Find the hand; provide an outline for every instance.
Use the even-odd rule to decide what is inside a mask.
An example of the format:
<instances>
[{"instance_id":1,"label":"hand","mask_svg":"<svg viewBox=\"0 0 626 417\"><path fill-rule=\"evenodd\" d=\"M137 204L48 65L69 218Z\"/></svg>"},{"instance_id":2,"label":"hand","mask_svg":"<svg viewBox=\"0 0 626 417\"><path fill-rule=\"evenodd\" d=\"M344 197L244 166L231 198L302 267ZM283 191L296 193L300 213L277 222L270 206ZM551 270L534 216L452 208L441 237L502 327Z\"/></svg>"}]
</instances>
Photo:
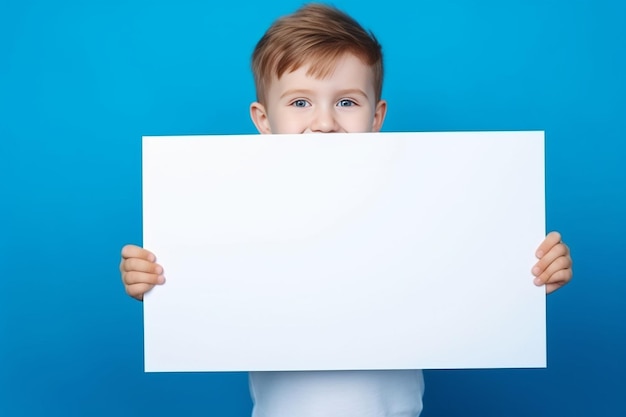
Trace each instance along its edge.
<instances>
[{"instance_id":1,"label":"hand","mask_svg":"<svg viewBox=\"0 0 626 417\"><path fill-rule=\"evenodd\" d=\"M138 246L132 245L127 245L122 248L121 255L120 269L122 281L125 287L127 294L136 299L142 301L144 294L157 285L163 284L165 280L162 267L156 263L156 256L150 252Z\"/></svg>"},{"instance_id":2,"label":"hand","mask_svg":"<svg viewBox=\"0 0 626 417\"><path fill-rule=\"evenodd\" d=\"M557 232L550 232L546 237L537 250L536 255L539 260L532 269L532 273L535 277L534 282L536 286L546 285L546 293L548 294L556 290L569 283L573 275L572 266L572 261L569 249L561 240L561 235Z\"/></svg>"}]
</instances>

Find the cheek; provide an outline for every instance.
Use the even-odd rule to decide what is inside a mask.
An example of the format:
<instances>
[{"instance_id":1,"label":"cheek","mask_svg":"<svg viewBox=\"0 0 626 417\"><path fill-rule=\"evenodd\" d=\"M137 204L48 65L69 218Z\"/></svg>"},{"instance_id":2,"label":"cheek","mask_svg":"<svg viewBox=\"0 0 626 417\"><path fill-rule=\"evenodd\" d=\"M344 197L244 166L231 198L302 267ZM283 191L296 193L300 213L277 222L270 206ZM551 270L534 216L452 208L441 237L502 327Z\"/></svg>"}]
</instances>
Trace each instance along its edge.
<instances>
[{"instance_id":1,"label":"cheek","mask_svg":"<svg viewBox=\"0 0 626 417\"><path fill-rule=\"evenodd\" d=\"M288 134L293 133L302 133L307 127L308 117L300 112L288 111L280 111L275 113L272 125L272 133Z\"/></svg>"},{"instance_id":2,"label":"cheek","mask_svg":"<svg viewBox=\"0 0 626 417\"><path fill-rule=\"evenodd\" d=\"M277 134L298 134L303 132L306 127L306 123L303 118L296 115L290 114L280 113L270 120L270 124L272 133Z\"/></svg>"},{"instance_id":3,"label":"cheek","mask_svg":"<svg viewBox=\"0 0 626 417\"><path fill-rule=\"evenodd\" d=\"M345 120L343 126L346 131L355 133L362 132L372 132L373 116L372 118L368 111L367 113L364 112L349 118Z\"/></svg>"}]
</instances>

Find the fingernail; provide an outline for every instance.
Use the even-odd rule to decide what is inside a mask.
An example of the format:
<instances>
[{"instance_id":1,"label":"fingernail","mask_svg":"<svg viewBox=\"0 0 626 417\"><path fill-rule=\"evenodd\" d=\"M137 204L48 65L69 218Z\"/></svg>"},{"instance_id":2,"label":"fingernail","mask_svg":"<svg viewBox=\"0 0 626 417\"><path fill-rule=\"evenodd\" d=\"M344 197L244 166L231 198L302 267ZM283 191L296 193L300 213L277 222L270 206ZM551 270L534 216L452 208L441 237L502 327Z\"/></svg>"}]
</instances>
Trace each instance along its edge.
<instances>
[{"instance_id":1,"label":"fingernail","mask_svg":"<svg viewBox=\"0 0 626 417\"><path fill-rule=\"evenodd\" d=\"M165 283L165 277L163 275L159 275L157 279L158 284L162 284Z\"/></svg>"},{"instance_id":2,"label":"fingernail","mask_svg":"<svg viewBox=\"0 0 626 417\"><path fill-rule=\"evenodd\" d=\"M543 257L544 256L544 252L540 250L539 249L536 253L536 257L539 258Z\"/></svg>"},{"instance_id":3,"label":"fingernail","mask_svg":"<svg viewBox=\"0 0 626 417\"><path fill-rule=\"evenodd\" d=\"M540 268L537 266L536 266L532 268L532 274L536 276L539 275L540 271Z\"/></svg>"},{"instance_id":4,"label":"fingernail","mask_svg":"<svg viewBox=\"0 0 626 417\"><path fill-rule=\"evenodd\" d=\"M536 278L534 280L534 284L538 286L540 286L544 283L540 280L542 279Z\"/></svg>"}]
</instances>

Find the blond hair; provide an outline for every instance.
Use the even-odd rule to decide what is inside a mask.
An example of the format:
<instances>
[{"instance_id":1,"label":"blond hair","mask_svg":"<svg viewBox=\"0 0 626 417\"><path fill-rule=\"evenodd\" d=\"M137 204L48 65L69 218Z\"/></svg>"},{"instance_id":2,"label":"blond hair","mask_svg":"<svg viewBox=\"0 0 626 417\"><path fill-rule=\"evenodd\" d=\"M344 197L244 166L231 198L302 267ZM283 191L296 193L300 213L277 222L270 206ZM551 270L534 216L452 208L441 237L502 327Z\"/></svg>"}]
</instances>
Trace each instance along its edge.
<instances>
[{"instance_id":1,"label":"blond hair","mask_svg":"<svg viewBox=\"0 0 626 417\"><path fill-rule=\"evenodd\" d=\"M331 74L338 60L347 53L351 53L373 69L376 101L380 100L382 92L383 68L382 50L381 46L371 31L367 31L353 18L334 7L321 4L309 4L302 7L292 14L280 18L271 25L257 44L252 56L252 66L258 102L264 104L268 86L274 76L279 78L286 73L294 71L306 64L310 65L306 74L318 78L325 78Z\"/></svg>"}]
</instances>

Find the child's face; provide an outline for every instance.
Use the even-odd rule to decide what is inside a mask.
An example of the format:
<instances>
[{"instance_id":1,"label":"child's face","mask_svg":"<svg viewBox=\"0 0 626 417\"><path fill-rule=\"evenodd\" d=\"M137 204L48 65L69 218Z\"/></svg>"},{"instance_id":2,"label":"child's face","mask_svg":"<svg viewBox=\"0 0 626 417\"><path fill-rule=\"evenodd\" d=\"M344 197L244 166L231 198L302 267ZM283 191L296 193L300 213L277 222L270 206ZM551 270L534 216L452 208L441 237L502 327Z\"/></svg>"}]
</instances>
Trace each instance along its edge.
<instances>
[{"instance_id":1,"label":"child's face","mask_svg":"<svg viewBox=\"0 0 626 417\"><path fill-rule=\"evenodd\" d=\"M386 112L386 101L376 102L374 87L374 78L371 67L363 63L352 54L346 54L337 63L335 70L330 76L320 79L306 74L309 66L304 66L271 82L267 90L265 107L256 102L251 105L251 117L260 133L298 134L302 133L373 132L381 130Z\"/></svg>"}]
</instances>

